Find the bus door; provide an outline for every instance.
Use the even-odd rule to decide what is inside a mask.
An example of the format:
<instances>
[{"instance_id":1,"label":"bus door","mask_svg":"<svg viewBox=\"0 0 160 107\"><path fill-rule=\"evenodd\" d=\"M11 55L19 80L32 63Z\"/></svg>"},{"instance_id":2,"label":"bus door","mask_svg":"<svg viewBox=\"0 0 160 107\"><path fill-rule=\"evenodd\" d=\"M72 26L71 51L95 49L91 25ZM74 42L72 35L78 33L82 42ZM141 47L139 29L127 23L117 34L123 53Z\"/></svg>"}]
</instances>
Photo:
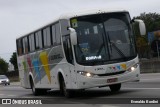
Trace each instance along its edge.
<instances>
[{"instance_id":1,"label":"bus door","mask_svg":"<svg viewBox=\"0 0 160 107\"><path fill-rule=\"evenodd\" d=\"M74 63L72 50L70 36L69 34L65 36L63 36L63 44L65 53L66 59L68 63L67 65L69 69L70 78L69 82L70 81L72 89L73 88L76 86L76 78L77 80L76 75Z\"/></svg>"}]
</instances>

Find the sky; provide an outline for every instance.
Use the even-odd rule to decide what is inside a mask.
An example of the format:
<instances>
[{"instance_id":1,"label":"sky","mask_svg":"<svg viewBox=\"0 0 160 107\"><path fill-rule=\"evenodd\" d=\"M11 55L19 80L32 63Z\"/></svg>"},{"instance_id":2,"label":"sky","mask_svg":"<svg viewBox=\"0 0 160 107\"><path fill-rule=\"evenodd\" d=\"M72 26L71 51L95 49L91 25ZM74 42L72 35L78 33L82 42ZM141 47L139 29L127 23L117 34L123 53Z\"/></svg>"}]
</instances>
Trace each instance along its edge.
<instances>
[{"instance_id":1,"label":"sky","mask_svg":"<svg viewBox=\"0 0 160 107\"><path fill-rule=\"evenodd\" d=\"M52 21L58 17L63 14L68 13L93 9L105 8L110 9L124 9L129 11L131 16L132 17L141 15L139 14L144 12L148 13L151 12L155 12L160 13L160 0L0 0L0 57L4 59L8 62L13 52L16 51L16 38L24 35L48 23Z\"/></svg>"}]
</instances>

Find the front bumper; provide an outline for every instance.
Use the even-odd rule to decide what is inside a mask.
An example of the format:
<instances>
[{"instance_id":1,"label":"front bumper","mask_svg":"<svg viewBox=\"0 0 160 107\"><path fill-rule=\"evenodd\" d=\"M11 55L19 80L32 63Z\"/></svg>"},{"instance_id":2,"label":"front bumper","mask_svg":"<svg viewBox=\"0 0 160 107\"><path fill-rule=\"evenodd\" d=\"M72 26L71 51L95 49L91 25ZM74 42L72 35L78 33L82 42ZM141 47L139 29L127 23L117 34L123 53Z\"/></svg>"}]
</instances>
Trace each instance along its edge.
<instances>
[{"instance_id":1,"label":"front bumper","mask_svg":"<svg viewBox=\"0 0 160 107\"><path fill-rule=\"evenodd\" d=\"M78 80L77 85L77 89L85 89L89 88L98 87L106 86L114 84L127 82L132 81L139 81L140 79L140 71L139 66L138 68L131 72L127 71L125 73L116 75L109 76L93 77L86 77L79 74L78 73L77 80ZM108 83L107 81L110 79L114 79L115 77L116 81L110 82Z\"/></svg>"}]
</instances>

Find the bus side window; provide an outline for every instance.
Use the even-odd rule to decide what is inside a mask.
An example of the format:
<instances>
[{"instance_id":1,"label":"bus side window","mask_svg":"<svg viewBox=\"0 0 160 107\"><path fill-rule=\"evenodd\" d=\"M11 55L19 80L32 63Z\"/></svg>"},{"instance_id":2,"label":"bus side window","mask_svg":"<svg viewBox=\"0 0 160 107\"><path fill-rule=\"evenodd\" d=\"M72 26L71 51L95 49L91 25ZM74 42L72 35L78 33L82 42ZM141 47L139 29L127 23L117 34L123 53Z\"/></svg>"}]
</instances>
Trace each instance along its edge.
<instances>
[{"instance_id":1,"label":"bus side window","mask_svg":"<svg viewBox=\"0 0 160 107\"><path fill-rule=\"evenodd\" d=\"M17 42L17 47L19 57L21 54L22 56L22 43L21 39L18 39Z\"/></svg>"},{"instance_id":2,"label":"bus side window","mask_svg":"<svg viewBox=\"0 0 160 107\"><path fill-rule=\"evenodd\" d=\"M61 19L60 21L61 25L61 33L62 35L66 35L70 34L69 30L68 29L69 25L69 21L65 19Z\"/></svg>"},{"instance_id":3,"label":"bus side window","mask_svg":"<svg viewBox=\"0 0 160 107\"><path fill-rule=\"evenodd\" d=\"M34 34L31 34L29 37L29 45L30 51L34 51L35 49L35 41Z\"/></svg>"},{"instance_id":4,"label":"bus side window","mask_svg":"<svg viewBox=\"0 0 160 107\"><path fill-rule=\"evenodd\" d=\"M56 40L56 29L55 25L52 25L51 30L52 28L52 40L53 46L56 46L57 45Z\"/></svg>"},{"instance_id":5,"label":"bus side window","mask_svg":"<svg viewBox=\"0 0 160 107\"><path fill-rule=\"evenodd\" d=\"M37 31L39 32L35 33L35 37L36 45L36 49L41 49L42 47L42 32L41 31Z\"/></svg>"},{"instance_id":6,"label":"bus side window","mask_svg":"<svg viewBox=\"0 0 160 107\"><path fill-rule=\"evenodd\" d=\"M28 53L29 50L27 49L29 48L28 45L28 39L29 38L25 37L23 39L23 50L24 54Z\"/></svg>"},{"instance_id":7,"label":"bus side window","mask_svg":"<svg viewBox=\"0 0 160 107\"><path fill-rule=\"evenodd\" d=\"M61 40L60 42L60 35L61 37L60 32L60 26L58 22L56 25L56 39L57 45L60 45Z\"/></svg>"},{"instance_id":8,"label":"bus side window","mask_svg":"<svg viewBox=\"0 0 160 107\"><path fill-rule=\"evenodd\" d=\"M47 47L51 46L51 33L50 35L51 31L50 33L50 27L46 27L48 28L43 29L43 35L44 47Z\"/></svg>"},{"instance_id":9,"label":"bus side window","mask_svg":"<svg viewBox=\"0 0 160 107\"><path fill-rule=\"evenodd\" d=\"M47 42L47 46L51 46L51 31L50 27L47 27L46 30L47 40L46 38Z\"/></svg>"},{"instance_id":10,"label":"bus side window","mask_svg":"<svg viewBox=\"0 0 160 107\"><path fill-rule=\"evenodd\" d=\"M43 41L44 47L47 47L47 38L46 29L43 29Z\"/></svg>"}]
</instances>

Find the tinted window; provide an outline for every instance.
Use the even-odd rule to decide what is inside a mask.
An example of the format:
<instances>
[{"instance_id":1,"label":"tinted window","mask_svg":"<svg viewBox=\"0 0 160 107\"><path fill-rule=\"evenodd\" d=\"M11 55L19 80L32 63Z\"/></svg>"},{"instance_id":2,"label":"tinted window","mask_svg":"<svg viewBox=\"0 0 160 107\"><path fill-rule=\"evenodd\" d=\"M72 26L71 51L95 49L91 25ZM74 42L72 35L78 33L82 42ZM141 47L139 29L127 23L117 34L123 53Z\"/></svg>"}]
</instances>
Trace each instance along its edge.
<instances>
[{"instance_id":1,"label":"tinted window","mask_svg":"<svg viewBox=\"0 0 160 107\"><path fill-rule=\"evenodd\" d=\"M69 25L68 20L63 20L65 19L61 20L60 19L61 27L61 31L62 35L68 35L69 34L69 30L68 29Z\"/></svg>"},{"instance_id":2,"label":"tinted window","mask_svg":"<svg viewBox=\"0 0 160 107\"><path fill-rule=\"evenodd\" d=\"M48 27L43 30L43 34L44 46L45 47L51 46L51 36L50 27Z\"/></svg>"},{"instance_id":3,"label":"tinted window","mask_svg":"<svg viewBox=\"0 0 160 107\"><path fill-rule=\"evenodd\" d=\"M103 62L107 63L110 61L126 61L137 56L135 48L134 38L131 27L129 14L125 12L119 13L120 12L116 13L111 13L95 15L82 16L75 18L71 19L71 23L72 27L76 30L77 33L78 43L75 47L75 51L77 62L81 64L93 65L98 64L102 64Z\"/></svg>"},{"instance_id":4,"label":"tinted window","mask_svg":"<svg viewBox=\"0 0 160 107\"><path fill-rule=\"evenodd\" d=\"M22 42L20 38L18 41L17 39L17 47L18 55L22 55Z\"/></svg>"},{"instance_id":5,"label":"tinted window","mask_svg":"<svg viewBox=\"0 0 160 107\"><path fill-rule=\"evenodd\" d=\"M56 25L56 40L57 44L60 44L60 26L58 22Z\"/></svg>"},{"instance_id":6,"label":"tinted window","mask_svg":"<svg viewBox=\"0 0 160 107\"><path fill-rule=\"evenodd\" d=\"M56 29L54 24L52 27L52 40L54 47L56 44Z\"/></svg>"},{"instance_id":7,"label":"tinted window","mask_svg":"<svg viewBox=\"0 0 160 107\"><path fill-rule=\"evenodd\" d=\"M35 49L35 41L34 34L31 34L29 37L29 43L30 51L34 51Z\"/></svg>"},{"instance_id":8,"label":"tinted window","mask_svg":"<svg viewBox=\"0 0 160 107\"><path fill-rule=\"evenodd\" d=\"M0 79L6 79L8 78L4 75L0 75Z\"/></svg>"},{"instance_id":9,"label":"tinted window","mask_svg":"<svg viewBox=\"0 0 160 107\"><path fill-rule=\"evenodd\" d=\"M26 37L24 38L23 39L23 53L28 53L28 47L29 49L28 44L28 38Z\"/></svg>"},{"instance_id":10,"label":"tinted window","mask_svg":"<svg viewBox=\"0 0 160 107\"><path fill-rule=\"evenodd\" d=\"M47 39L47 46L51 46L51 34L50 27L47 27L46 29L47 37L46 41Z\"/></svg>"},{"instance_id":11,"label":"tinted window","mask_svg":"<svg viewBox=\"0 0 160 107\"><path fill-rule=\"evenodd\" d=\"M37 31L39 32L35 33L36 45L36 49L41 49L42 47L42 32L41 31Z\"/></svg>"}]
</instances>

